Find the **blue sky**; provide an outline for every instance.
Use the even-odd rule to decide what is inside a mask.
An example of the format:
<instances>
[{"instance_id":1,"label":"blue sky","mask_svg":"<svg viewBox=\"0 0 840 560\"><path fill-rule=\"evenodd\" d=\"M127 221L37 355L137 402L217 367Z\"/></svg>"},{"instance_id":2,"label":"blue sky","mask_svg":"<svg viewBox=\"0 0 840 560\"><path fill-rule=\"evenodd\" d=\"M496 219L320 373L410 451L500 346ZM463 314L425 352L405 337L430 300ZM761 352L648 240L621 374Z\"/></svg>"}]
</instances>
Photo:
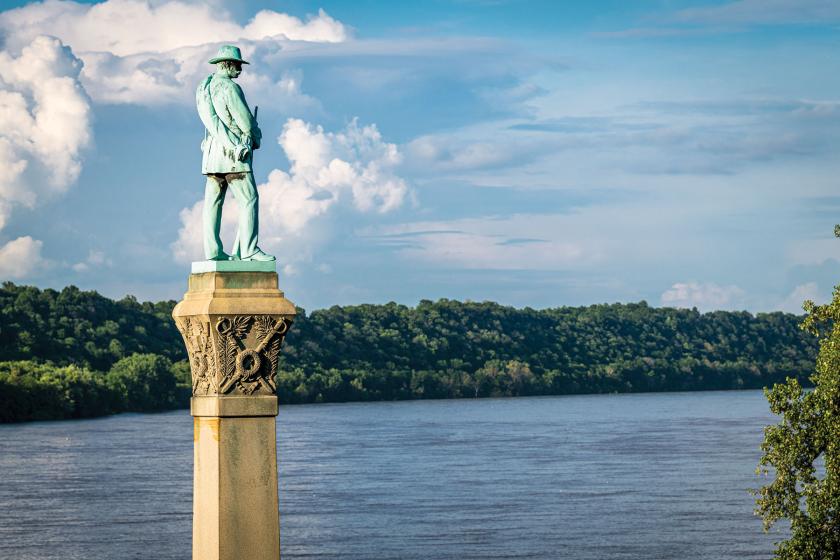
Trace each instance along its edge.
<instances>
[{"instance_id":1,"label":"blue sky","mask_svg":"<svg viewBox=\"0 0 840 560\"><path fill-rule=\"evenodd\" d=\"M454 298L536 307L645 300L652 304L722 309L799 311L803 299L826 300L840 275L840 243L831 233L840 216L840 61L840 4L822 0L576 2L496 0L269 2L195 2L111 0L100 3L1 3L0 160L8 171L0 182L0 278L55 288L73 284L118 298L130 292L142 299L180 298L191 261L202 257L197 232L202 192L199 145L203 132L192 102L196 83L213 68L205 62L222 43L238 43L252 63L239 80L251 105L259 105L264 144L254 160L261 199L261 246L278 255L282 286L293 301L309 309L339 304ZM230 210L224 225L229 245L235 216Z\"/></svg>"}]
</instances>

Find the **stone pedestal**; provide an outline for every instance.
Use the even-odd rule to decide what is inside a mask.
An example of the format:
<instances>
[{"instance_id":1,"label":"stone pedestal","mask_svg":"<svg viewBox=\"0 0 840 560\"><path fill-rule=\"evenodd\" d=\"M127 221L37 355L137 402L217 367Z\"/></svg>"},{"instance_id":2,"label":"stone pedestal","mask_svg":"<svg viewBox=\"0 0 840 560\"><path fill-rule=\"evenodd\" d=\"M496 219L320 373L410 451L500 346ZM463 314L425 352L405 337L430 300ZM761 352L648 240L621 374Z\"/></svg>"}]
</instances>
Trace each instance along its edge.
<instances>
[{"instance_id":1,"label":"stone pedestal","mask_svg":"<svg viewBox=\"0 0 840 560\"><path fill-rule=\"evenodd\" d=\"M194 485L193 560L278 560L280 556L279 541L279 519L275 419L278 409L274 378L282 341L295 315L295 307L278 288L277 273L266 271L266 263L260 263L250 271L247 263L240 264L237 271L221 271L203 262L189 277L189 289L172 314L186 344L192 371L193 394L190 411L194 417Z\"/></svg>"}]
</instances>

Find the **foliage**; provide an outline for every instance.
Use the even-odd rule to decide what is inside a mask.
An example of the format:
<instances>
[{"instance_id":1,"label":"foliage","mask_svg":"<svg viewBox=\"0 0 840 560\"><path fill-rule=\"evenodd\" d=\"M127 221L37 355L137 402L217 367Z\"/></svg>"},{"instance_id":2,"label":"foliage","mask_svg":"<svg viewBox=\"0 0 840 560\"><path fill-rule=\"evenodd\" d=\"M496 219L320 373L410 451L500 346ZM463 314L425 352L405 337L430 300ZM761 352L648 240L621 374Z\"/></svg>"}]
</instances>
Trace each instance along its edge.
<instances>
[{"instance_id":1,"label":"foliage","mask_svg":"<svg viewBox=\"0 0 840 560\"><path fill-rule=\"evenodd\" d=\"M107 374L72 365L66 366L28 361L0 362L0 422L93 417L117 412L158 410L180 406L186 402L190 390L176 385L177 365L173 366L167 358L155 355L133 355L118 362Z\"/></svg>"},{"instance_id":2,"label":"foliage","mask_svg":"<svg viewBox=\"0 0 840 560\"><path fill-rule=\"evenodd\" d=\"M176 377L172 370L173 363L167 358L153 354L134 354L119 361L111 368L106 377L108 385L116 390L121 399L120 408L127 411L141 411L160 410L172 408L177 405Z\"/></svg>"},{"instance_id":3,"label":"foliage","mask_svg":"<svg viewBox=\"0 0 840 560\"><path fill-rule=\"evenodd\" d=\"M285 342L278 383L280 398L285 402L307 402L423 398L446 398L642 391L761 388L789 377L805 379L816 353L816 340L798 330L799 317L782 313L717 312L702 314L696 310L653 308L644 303L563 307L543 310L517 309L492 303L458 302L444 299L437 302L422 301L415 309L397 304L333 307L306 315L301 311Z\"/></svg>"},{"instance_id":4,"label":"foliage","mask_svg":"<svg viewBox=\"0 0 840 560\"><path fill-rule=\"evenodd\" d=\"M806 392L794 378L766 391L772 412L783 417L780 423L766 428L759 468L759 473L775 475L773 481L758 491L756 513L763 517L765 530L781 519L789 520L791 528L790 538L778 544L775 555L782 560L810 560L840 558L840 287L837 287L831 303L819 306L806 302L807 315L802 328L820 339L815 373L811 378L815 389Z\"/></svg>"},{"instance_id":5,"label":"foliage","mask_svg":"<svg viewBox=\"0 0 840 560\"><path fill-rule=\"evenodd\" d=\"M695 309L652 308L644 302L545 309L517 309L490 302L476 303L443 299L436 302L425 300L415 307L394 304L333 307L307 314L301 308L283 346L277 379L278 393L283 403L434 398L457 398L611 392L759 388L792 377L805 381L816 355L816 340L798 329L799 317L782 313L717 312L701 314ZM131 297L116 301L72 287L57 291L4 283L0 289L0 360L33 360L28 367L60 371L72 365L85 373L67 386L88 388L97 413L186 406L191 382L183 342L170 316L175 302L141 303ZM3 413L5 419L59 418L93 414L67 391L61 392L39 374L0 378L0 402L10 402L13 394L30 403L31 410L16 406ZM114 401L104 402L95 391L103 382ZM134 354L156 354L160 359L130 357ZM40 390L43 410L34 412Z\"/></svg>"},{"instance_id":6,"label":"foliage","mask_svg":"<svg viewBox=\"0 0 840 560\"><path fill-rule=\"evenodd\" d=\"M175 361L184 357L184 348L170 315L175 302L139 303L132 295L115 302L94 292L81 291L73 285L60 291L17 285L6 281L0 288L0 361L27 360L51 361L59 365L73 364L104 372L117 361L134 353L156 353Z\"/></svg>"},{"instance_id":7,"label":"foliage","mask_svg":"<svg viewBox=\"0 0 840 560\"><path fill-rule=\"evenodd\" d=\"M49 364L41 364L30 361L0 362L0 422L27 420L44 420L58 418L79 418L116 411L115 396L102 375L74 365L59 367Z\"/></svg>"},{"instance_id":8,"label":"foliage","mask_svg":"<svg viewBox=\"0 0 840 560\"><path fill-rule=\"evenodd\" d=\"M187 387L191 389L192 385L190 365L188 360L180 360L172 364L172 372L178 386Z\"/></svg>"}]
</instances>

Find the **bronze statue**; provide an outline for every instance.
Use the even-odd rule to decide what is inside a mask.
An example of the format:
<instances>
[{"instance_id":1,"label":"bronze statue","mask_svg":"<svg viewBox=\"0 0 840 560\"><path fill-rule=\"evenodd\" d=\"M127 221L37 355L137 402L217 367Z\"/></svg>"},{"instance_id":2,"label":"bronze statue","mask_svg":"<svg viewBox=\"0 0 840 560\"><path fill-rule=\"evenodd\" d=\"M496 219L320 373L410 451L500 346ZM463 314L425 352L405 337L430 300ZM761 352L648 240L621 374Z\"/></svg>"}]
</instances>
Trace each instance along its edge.
<instances>
[{"instance_id":1,"label":"bronze statue","mask_svg":"<svg viewBox=\"0 0 840 560\"><path fill-rule=\"evenodd\" d=\"M233 81L241 74L243 64L250 64L242 59L239 47L225 45L209 62L216 65L216 71L201 82L196 92L196 102L199 115L206 129L202 147L202 173L207 176L203 214L203 234L205 258L209 260L232 260L273 261L275 257L264 253L258 246L258 194L252 171L253 151L260 147L261 133L256 120L256 109L252 116L240 86ZM222 207L228 187L232 192L239 208L238 232L231 256L224 252L220 234Z\"/></svg>"}]
</instances>

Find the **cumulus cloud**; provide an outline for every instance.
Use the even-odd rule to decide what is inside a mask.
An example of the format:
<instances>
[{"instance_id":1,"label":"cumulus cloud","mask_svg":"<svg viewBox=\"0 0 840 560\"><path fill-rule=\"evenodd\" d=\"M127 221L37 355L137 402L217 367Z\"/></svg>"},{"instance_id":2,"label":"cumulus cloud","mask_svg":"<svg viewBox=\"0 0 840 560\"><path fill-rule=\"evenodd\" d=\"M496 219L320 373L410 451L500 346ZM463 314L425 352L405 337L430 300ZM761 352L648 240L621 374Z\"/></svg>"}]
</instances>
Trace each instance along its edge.
<instances>
[{"instance_id":1,"label":"cumulus cloud","mask_svg":"<svg viewBox=\"0 0 840 560\"><path fill-rule=\"evenodd\" d=\"M171 246L174 259L179 262L189 262L203 259L203 244L202 215L203 201L198 201L191 207L182 209L179 215L182 226L179 231L177 240ZM231 196L226 202L223 214L223 236L230 239L231 231L235 226L235 206Z\"/></svg>"},{"instance_id":2,"label":"cumulus cloud","mask_svg":"<svg viewBox=\"0 0 840 560\"><path fill-rule=\"evenodd\" d=\"M311 228L313 222L341 206L351 207L362 213L385 214L402 206L409 192L407 183L395 173L402 159L396 145L384 141L375 125L360 126L355 119L339 132L330 132L299 119L287 119L278 141L290 163L289 173L276 169L270 172L266 183L259 185L260 201L261 244L265 249L278 251L287 258L298 259L310 258L313 245L317 245L321 231ZM172 246L174 258L183 262L202 258L201 239L201 219L202 201L181 211L180 217L182 224L177 241ZM230 200L223 219L224 236L231 240L237 217Z\"/></svg>"},{"instance_id":3,"label":"cumulus cloud","mask_svg":"<svg viewBox=\"0 0 840 560\"><path fill-rule=\"evenodd\" d=\"M82 166L82 153L92 140L90 105L79 81L81 63L68 48L55 38L40 36L21 49L20 54L15 56L6 51L0 51L0 65L4 70L0 78L0 163L5 172L0 178L0 229L16 204L32 208L45 197L63 192L76 181Z\"/></svg>"},{"instance_id":4,"label":"cumulus cloud","mask_svg":"<svg viewBox=\"0 0 840 560\"><path fill-rule=\"evenodd\" d=\"M44 265L46 261L41 257L42 242L29 236L23 236L8 242L0 248L0 278L8 280L16 280L28 277Z\"/></svg>"},{"instance_id":5,"label":"cumulus cloud","mask_svg":"<svg viewBox=\"0 0 840 560\"><path fill-rule=\"evenodd\" d=\"M93 5L61 0L48 0L0 13L0 28L7 48L14 53L40 34L50 34L62 40L84 61L83 82L92 97L101 102L152 104L192 102L192 92L199 79L208 72L207 60L214 54L218 44L235 42L243 45L246 55L255 54L261 42L310 42L327 43L344 41L348 36L347 28L322 10L305 20L270 10L258 11L246 25L239 25L228 12L204 4L176 1L151 2L144 0L108 0ZM313 102L299 91L300 80L286 75L277 79L264 76L258 80L266 95L278 96L283 105Z\"/></svg>"},{"instance_id":6,"label":"cumulus cloud","mask_svg":"<svg viewBox=\"0 0 840 560\"><path fill-rule=\"evenodd\" d=\"M77 180L82 168L82 154L92 140L90 105L78 78L82 65L69 48L53 37L37 36L16 54L0 50L0 67L4 68L0 80L0 166L5 171L0 178L0 230L16 206L32 208L45 199L64 192ZM42 242L24 235L8 242L0 248L0 276L10 279L21 279L35 271L45 262L41 256Z\"/></svg>"},{"instance_id":7,"label":"cumulus cloud","mask_svg":"<svg viewBox=\"0 0 840 560\"><path fill-rule=\"evenodd\" d=\"M777 308L782 311L798 314L803 314L803 305L806 299L820 304L823 297L816 282L808 282L796 286L792 291L783 301L778 304Z\"/></svg>"},{"instance_id":8,"label":"cumulus cloud","mask_svg":"<svg viewBox=\"0 0 840 560\"><path fill-rule=\"evenodd\" d=\"M408 190L406 183L392 172L401 161L401 155L394 144L384 142L375 125L360 127L355 119L340 133L331 133L298 119L288 119L278 140L291 164L289 173L276 169L269 174L261 203L273 221L277 222L284 232L298 234L313 219L325 213L343 198L348 198L358 211L385 213L395 209L403 203Z\"/></svg>"},{"instance_id":9,"label":"cumulus cloud","mask_svg":"<svg viewBox=\"0 0 840 560\"><path fill-rule=\"evenodd\" d=\"M689 308L696 307L702 310L710 310L729 309L739 306L745 293L742 289L734 285L723 286L713 283L683 282L674 284L661 295L661 302L663 306Z\"/></svg>"},{"instance_id":10,"label":"cumulus cloud","mask_svg":"<svg viewBox=\"0 0 840 560\"><path fill-rule=\"evenodd\" d=\"M261 10L244 26L237 24L230 14L210 5L177 1L151 2L144 0L108 0L94 4L60 0L48 0L42 3L34 3L0 14L0 27L7 35L7 47L14 49L27 43L46 29L73 47L76 52L109 52L119 57L150 52L165 52L185 47L224 42L278 38L296 41L339 42L348 38L346 28L323 11L305 20L270 10Z\"/></svg>"}]
</instances>

